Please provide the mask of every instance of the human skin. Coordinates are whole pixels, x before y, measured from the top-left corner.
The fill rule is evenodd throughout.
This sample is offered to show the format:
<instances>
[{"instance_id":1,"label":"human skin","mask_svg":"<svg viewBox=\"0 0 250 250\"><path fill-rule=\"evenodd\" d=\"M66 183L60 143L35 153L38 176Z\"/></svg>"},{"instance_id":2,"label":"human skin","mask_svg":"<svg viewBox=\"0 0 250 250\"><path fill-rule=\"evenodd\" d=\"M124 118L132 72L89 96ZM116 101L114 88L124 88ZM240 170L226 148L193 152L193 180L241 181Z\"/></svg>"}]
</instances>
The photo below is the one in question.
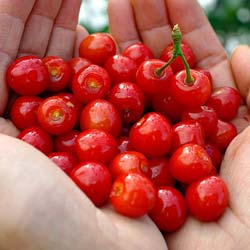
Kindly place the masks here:
<instances>
[{"instance_id":1,"label":"human skin","mask_svg":"<svg viewBox=\"0 0 250 250\"><path fill-rule=\"evenodd\" d=\"M10 121L0 118L0 226L0 249L11 250L58 250L75 250L94 249L121 250L125 249L136 250L160 250L171 249L176 250L215 249L246 249L250 243L249 236L250 216L249 212L250 178L249 160L250 128L245 128L248 124L248 115L246 107L242 107L236 122L238 131L242 131L232 143L228 149L221 168L221 175L228 185L230 193L230 204L223 217L215 223L201 223L190 216L182 229L173 234L165 235L166 242L162 235L151 220L146 216L136 220L124 217L116 213L108 206L98 210L63 172L59 169L45 156L31 146L12 137L18 133ZM110 0L109 5L110 28L121 49L140 38L153 49L155 56L159 55L160 50L170 42L171 25L178 22L186 40L191 43L198 60L198 66L208 68L211 72L217 86L222 86L226 84L237 85L243 97L247 99L249 90L250 74L246 68L250 58L250 51L248 47L243 46L234 51L231 61L231 67L224 51L201 9L194 0L180 0L176 1L150 0ZM80 3L80 0L64 0L61 6L62 1L35 0L2 0L0 4L0 20L7 25L1 25L0 32L0 110L3 115L9 97L4 78L7 65L18 56L29 53L38 55L42 57L46 55L57 55L67 59L77 54L78 42L88 34L84 29L79 28L75 31ZM133 9L136 20L132 16ZM200 45L196 38L201 39Z\"/></svg>"}]
</instances>

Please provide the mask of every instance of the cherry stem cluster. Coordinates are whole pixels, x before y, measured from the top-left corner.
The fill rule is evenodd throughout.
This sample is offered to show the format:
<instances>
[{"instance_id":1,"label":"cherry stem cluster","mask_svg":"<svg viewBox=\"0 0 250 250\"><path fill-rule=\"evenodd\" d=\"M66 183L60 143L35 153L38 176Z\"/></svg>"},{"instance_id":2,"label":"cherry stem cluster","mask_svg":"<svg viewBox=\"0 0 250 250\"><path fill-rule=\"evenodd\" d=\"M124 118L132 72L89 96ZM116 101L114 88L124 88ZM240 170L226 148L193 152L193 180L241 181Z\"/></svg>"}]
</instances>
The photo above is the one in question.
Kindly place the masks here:
<instances>
[{"instance_id":1,"label":"cherry stem cluster","mask_svg":"<svg viewBox=\"0 0 250 250\"><path fill-rule=\"evenodd\" d=\"M194 82L194 80L192 76L190 71L190 67L185 57L181 48L182 33L178 25L178 24L173 27L172 36L173 41L174 45L172 57L170 59L166 64L159 68L155 70L155 72L156 76L160 77L165 69L179 56L180 56L184 64L186 71L186 77L185 82L190 84Z\"/></svg>"}]
</instances>

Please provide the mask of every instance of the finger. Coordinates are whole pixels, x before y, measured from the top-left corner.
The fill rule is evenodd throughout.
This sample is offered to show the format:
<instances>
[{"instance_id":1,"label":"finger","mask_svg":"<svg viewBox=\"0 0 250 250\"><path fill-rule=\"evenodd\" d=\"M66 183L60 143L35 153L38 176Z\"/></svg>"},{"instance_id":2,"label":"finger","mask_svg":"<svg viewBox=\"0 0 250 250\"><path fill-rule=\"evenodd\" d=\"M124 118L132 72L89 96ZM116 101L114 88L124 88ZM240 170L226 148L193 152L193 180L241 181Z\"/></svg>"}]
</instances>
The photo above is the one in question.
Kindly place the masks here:
<instances>
[{"instance_id":1,"label":"finger","mask_svg":"<svg viewBox=\"0 0 250 250\"><path fill-rule=\"evenodd\" d=\"M43 249L50 250L61 249L59 250L101 249L105 246L112 246L112 249L118 249L116 245L117 233L114 226L102 212L97 209L61 170L44 155L29 145L14 138L2 135L0 135L0 176L1 180L0 185L1 194L0 201L0 249Z\"/></svg>"},{"instance_id":2,"label":"finger","mask_svg":"<svg viewBox=\"0 0 250 250\"><path fill-rule=\"evenodd\" d=\"M0 115L3 113L7 103L8 97L8 92L7 87L5 83L5 72L7 67L14 58L16 57L23 31L25 23L31 11L34 4L35 0L26 0L22 1L16 0L8 1L10 0L1 0L0 5L0 24L1 22L0 29Z\"/></svg>"},{"instance_id":3,"label":"finger","mask_svg":"<svg viewBox=\"0 0 250 250\"><path fill-rule=\"evenodd\" d=\"M131 0L135 15L135 18L138 30L143 42L152 49L153 53L154 53L155 57L159 57L161 52L171 41L171 24L169 24L166 8L165 1L163 0L154 1L150 0Z\"/></svg>"},{"instance_id":4,"label":"finger","mask_svg":"<svg viewBox=\"0 0 250 250\"><path fill-rule=\"evenodd\" d=\"M11 121L0 117L0 133L11 136L16 137L19 133L18 129L15 127Z\"/></svg>"},{"instance_id":5,"label":"finger","mask_svg":"<svg viewBox=\"0 0 250 250\"><path fill-rule=\"evenodd\" d=\"M140 41L140 38L138 33L137 30L134 18L133 10L129 0L110 0L108 3L109 25L110 32L112 36L116 39L118 46L121 51L125 49L129 44Z\"/></svg>"},{"instance_id":6,"label":"finger","mask_svg":"<svg viewBox=\"0 0 250 250\"><path fill-rule=\"evenodd\" d=\"M74 57L78 57L79 55L79 48L80 44L84 38L88 35L88 31L83 27L81 25L77 25L76 35L75 44L74 53Z\"/></svg>"},{"instance_id":7,"label":"finger","mask_svg":"<svg viewBox=\"0 0 250 250\"><path fill-rule=\"evenodd\" d=\"M52 33L49 46L47 51L47 55L54 55L59 56L67 60L68 60L72 57L74 50L76 35L76 29L78 21L78 17L81 1L79 0L64 0L62 6L58 15L55 21L54 27Z\"/></svg>"},{"instance_id":8,"label":"finger","mask_svg":"<svg viewBox=\"0 0 250 250\"><path fill-rule=\"evenodd\" d=\"M183 34L183 40L187 42L192 48L197 59L197 65L198 67L207 69L211 72L215 87L228 85L229 86L234 86L234 81L229 64L226 53L224 49L212 28L209 22L206 17L204 12L199 4L197 0L180 0L178 1L166 0L169 17L172 24L179 24Z\"/></svg>"},{"instance_id":9,"label":"finger","mask_svg":"<svg viewBox=\"0 0 250 250\"><path fill-rule=\"evenodd\" d=\"M250 107L250 97L249 93L250 87L250 73L248 67L248 66L250 62L250 47L245 45L241 45L233 51L231 58L231 65L234 77L236 81L237 86L242 96L246 101L248 107Z\"/></svg>"},{"instance_id":10,"label":"finger","mask_svg":"<svg viewBox=\"0 0 250 250\"><path fill-rule=\"evenodd\" d=\"M38 56L43 57L46 51L53 26L54 20L57 15L58 11L59 11L62 0L53 0L55 1L47 0L38 0L35 5L30 16L27 21L24 32L21 42L19 50L19 56L21 56L29 54L33 54Z\"/></svg>"}]
</instances>

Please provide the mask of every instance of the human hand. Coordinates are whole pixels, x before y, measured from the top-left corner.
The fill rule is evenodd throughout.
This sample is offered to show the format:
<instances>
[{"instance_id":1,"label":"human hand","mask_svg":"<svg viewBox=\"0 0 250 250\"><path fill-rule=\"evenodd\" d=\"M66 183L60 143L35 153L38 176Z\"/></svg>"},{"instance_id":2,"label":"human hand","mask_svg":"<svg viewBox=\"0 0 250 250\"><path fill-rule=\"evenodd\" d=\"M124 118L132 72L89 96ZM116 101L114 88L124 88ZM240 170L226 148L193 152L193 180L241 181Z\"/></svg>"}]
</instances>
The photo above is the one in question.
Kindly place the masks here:
<instances>
[{"instance_id":1,"label":"human hand","mask_svg":"<svg viewBox=\"0 0 250 250\"><path fill-rule=\"evenodd\" d=\"M0 188L1 192L0 199L0 249L11 250L32 250L41 249L45 250L96 249L118 250L123 249L164 250L166 246L163 238L154 224L146 217L136 220L129 219L115 213L108 207L97 209L90 201L60 169L39 151L21 141L7 135L15 136L18 132L11 122L0 117ZM0 19L2 24L0 30L0 115L4 112L8 99L8 92L5 82L5 72L9 63L17 57L27 54L34 54L42 57L48 55L57 55L67 59L77 55L79 43L87 33L83 28L78 27L76 34L75 29L77 22L80 0L36 0L14 1L4 0L0 4Z\"/></svg>"},{"instance_id":2,"label":"human hand","mask_svg":"<svg viewBox=\"0 0 250 250\"><path fill-rule=\"evenodd\" d=\"M4 0L0 2L0 18L1 22L0 33L0 52L1 56L0 63L0 116L3 114L9 99L8 90L5 81L5 73L9 64L17 57L29 54L33 54L42 57L49 55L57 55L67 60L73 56L78 54L79 43L87 34L86 30L79 26L77 27L79 9L81 0L55 0L51 1L47 0L27 0L23 1L15 0L12 1ZM4 133L10 135L15 136L18 132L11 122L0 117L0 133Z\"/></svg>"},{"instance_id":3,"label":"human hand","mask_svg":"<svg viewBox=\"0 0 250 250\"><path fill-rule=\"evenodd\" d=\"M161 51L171 42L171 32L173 24L179 24L183 34L183 40L187 42L193 49L197 59L197 66L209 70L212 76L215 87L228 85L233 87L237 86L243 98L246 100L247 106L240 107L237 118L233 121L240 133L231 144L226 153L221 168L220 176L226 181L229 188L230 196L230 203L224 215L218 221L211 223L202 223L190 216L183 227L175 233L165 235L169 250L214 249L247 249L249 245L249 234L250 218L249 207L250 181L249 177L250 172L249 167L249 142L250 132L248 107L250 107L250 97L249 93L250 83L250 74L247 68L250 61L250 51L249 47L241 47L232 54L231 66L224 49L220 43L201 8L196 0L180 0L176 1L168 0L122 0L118 1L114 0L109 0L109 6L110 28L111 33L115 38L121 51L131 43L141 41L150 47L154 53L155 57L159 56Z\"/></svg>"}]
</instances>

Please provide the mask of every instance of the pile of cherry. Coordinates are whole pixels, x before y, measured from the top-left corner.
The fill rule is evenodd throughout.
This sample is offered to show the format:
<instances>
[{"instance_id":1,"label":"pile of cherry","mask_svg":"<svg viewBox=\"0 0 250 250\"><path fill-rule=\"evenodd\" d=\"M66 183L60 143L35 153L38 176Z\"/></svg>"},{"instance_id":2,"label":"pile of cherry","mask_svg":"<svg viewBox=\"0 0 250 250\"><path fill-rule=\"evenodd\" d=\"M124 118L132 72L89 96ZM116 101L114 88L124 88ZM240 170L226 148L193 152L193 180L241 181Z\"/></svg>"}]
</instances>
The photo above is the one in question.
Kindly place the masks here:
<instances>
[{"instance_id":1,"label":"pile of cherry","mask_svg":"<svg viewBox=\"0 0 250 250\"><path fill-rule=\"evenodd\" d=\"M137 43L130 45L121 54L116 54L116 43L110 35L102 33L92 34L85 38L80 45L78 58L73 58L68 62L57 56L49 56L41 59L36 56L25 56L17 59L8 68L6 76L7 84L17 96L10 108L10 118L16 127L21 131L18 138L32 145L45 154L66 173L89 198L98 207L110 202L116 211L130 217L138 217L148 214L160 229L167 232L175 231L183 225L188 213L202 221L213 221L219 219L228 205L229 194L226 184L218 175L223 155L228 146L237 133L236 128L230 121L236 116L240 101L240 95L235 89L228 87L213 88L211 75L208 70L195 68L196 58L189 45L181 41L181 33L179 27L175 26L172 33L173 43L164 49L159 59L153 58L152 52L145 44Z\"/></svg>"}]
</instances>

